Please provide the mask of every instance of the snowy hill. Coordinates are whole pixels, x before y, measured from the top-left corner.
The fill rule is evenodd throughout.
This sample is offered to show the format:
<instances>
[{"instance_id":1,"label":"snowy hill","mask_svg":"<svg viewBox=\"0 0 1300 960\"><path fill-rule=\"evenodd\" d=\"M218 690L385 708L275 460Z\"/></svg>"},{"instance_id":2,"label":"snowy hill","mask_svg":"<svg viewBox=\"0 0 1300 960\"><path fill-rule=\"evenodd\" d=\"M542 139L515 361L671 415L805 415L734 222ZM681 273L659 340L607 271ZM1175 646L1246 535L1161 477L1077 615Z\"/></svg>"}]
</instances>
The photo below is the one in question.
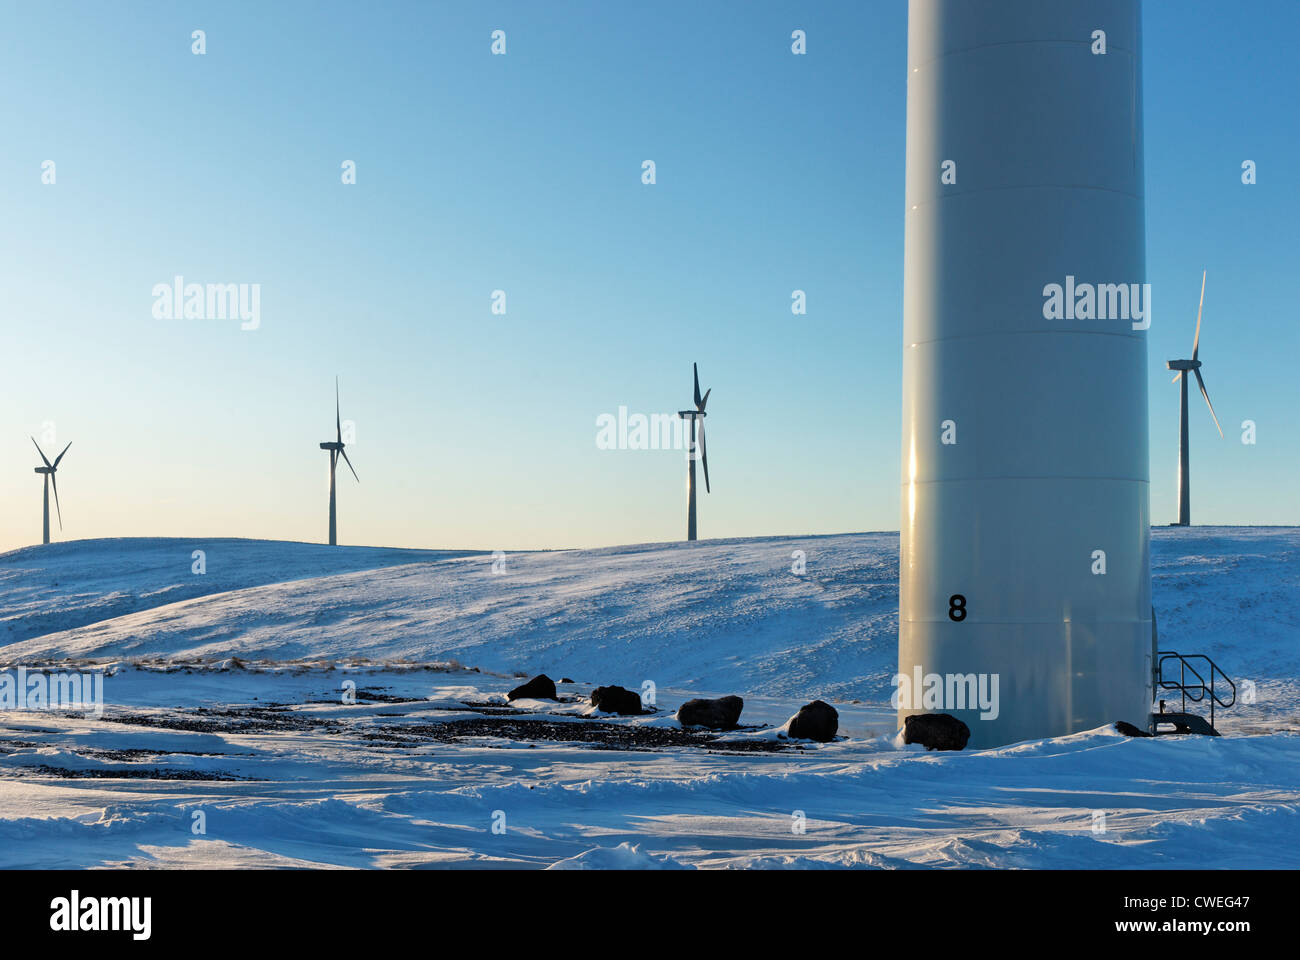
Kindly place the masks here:
<instances>
[{"instance_id":1,"label":"snowy hill","mask_svg":"<svg viewBox=\"0 0 1300 960\"><path fill-rule=\"evenodd\" d=\"M263 585L420 561L431 561L467 553L363 547L331 547L319 544L233 539L130 538L69 541L28 547L0 554L0 646L200 596ZM193 574L195 550L203 553L204 574Z\"/></svg>"},{"instance_id":2,"label":"snowy hill","mask_svg":"<svg viewBox=\"0 0 1300 960\"><path fill-rule=\"evenodd\" d=\"M384 553L369 570L350 558L329 575L271 583L275 570L303 570L299 544L285 544L284 562L275 560L276 544L248 542L248 586L145 609L24 640L0 649L0 663L34 663L61 659L183 658L433 660L454 659L486 669L599 677L610 672L708 688L742 684L746 690L793 694L812 689L830 696L855 697L887 690L895 652L897 609L897 534L865 534L845 537L719 541L511 555L495 568L492 555L430 556L415 564ZM138 574L97 582L123 605L139 583ZM64 584L74 579L77 561L68 551L45 570ZM792 574L792 552L806 554L806 574ZM231 581L240 578L238 554L229 557ZM184 587L188 564L169 574ZM139 602L168 595L156 588Z\"/></svg>"}]
</instances>

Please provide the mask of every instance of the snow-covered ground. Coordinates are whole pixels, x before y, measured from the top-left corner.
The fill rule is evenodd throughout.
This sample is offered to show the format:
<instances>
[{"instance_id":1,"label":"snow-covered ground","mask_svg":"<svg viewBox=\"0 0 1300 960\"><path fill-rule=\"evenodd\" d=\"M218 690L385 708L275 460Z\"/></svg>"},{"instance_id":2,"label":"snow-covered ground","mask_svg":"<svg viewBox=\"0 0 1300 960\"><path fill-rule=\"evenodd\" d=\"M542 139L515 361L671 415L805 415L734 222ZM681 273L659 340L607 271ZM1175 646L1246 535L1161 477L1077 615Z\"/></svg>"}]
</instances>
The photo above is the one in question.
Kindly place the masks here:
<instances>
[{"instance_id":1,"label":"snow-covered ground","mask_svg":"<svg viewBox=\"0 0 1300 960\"><path fill-rule=\"evenodd\" d=\"M1223 718L1224 738L1125 739L1108 728L981 752L930 753L897 744L888 697L897 655L897 534L703 542L510 555L355 548L252 541L111 540L63 543L0 554L0 666L106 670L104 715L0 710L0 866L519 866L569 868L719 866L1300 867L1300 531L1288 528L1155 529L1152 561L1163 648L1210 653L1232 677L1254 683L1256 699ZM685 698L732 693L744 696L743 729L717 738L683 732L671 715ZM802 704L820 697L840 710L842 739L826 745L784 741L779 727ZM652 682L659 711L636 719L593 716L585 698L592 687L611 683L638 690ZM558 680L562 702L525 701L521 713L505 710L504 692L539 671ZM191 573L194 549L205 550L207 573ZM806 554L806 573L792 572L794 550Z\"/></svg>"}]
</instances>

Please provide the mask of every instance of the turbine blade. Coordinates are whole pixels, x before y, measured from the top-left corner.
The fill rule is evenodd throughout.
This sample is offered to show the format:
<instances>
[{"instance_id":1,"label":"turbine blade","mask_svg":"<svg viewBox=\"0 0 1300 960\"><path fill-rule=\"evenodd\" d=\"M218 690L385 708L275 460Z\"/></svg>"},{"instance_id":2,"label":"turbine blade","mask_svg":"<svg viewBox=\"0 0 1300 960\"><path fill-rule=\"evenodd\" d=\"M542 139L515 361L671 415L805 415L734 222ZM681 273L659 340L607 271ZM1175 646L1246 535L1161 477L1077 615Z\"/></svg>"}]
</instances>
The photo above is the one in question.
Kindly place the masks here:
<instances>
[{"instance_id":1,"label":"turbine blade","mask_svg":"<svg viewBox=\"0 0 1300 960\"><path fill-rule=\"evenodd\" d=\"M56 511L58 515L59 526L60 530L62 529L61 518L61 509L58 496L56 474L52 472L48 475L52 484L56 503Z\"/></svg>"},{"instance_id":2,"label":"turbine blade","mask_svg":"<svg viewBox=\"0 0 1300 960\"><path fill-rule=\"evenodd\" d=\"M1202 378L1198 368L1194 371L1202 393L1208 406L1221 437L1223 437L1223 433Z\"/></svg>"},{"instance_id":3,"label":"turbine blade","mask_svg":"<svg viewBox=\"0 0 1300 960\"><path fill-rule=\"evenodd\" d=\"M1177 373L1171 382L1177 384L1182 376L1182 372Z\"/></svg>"},{"instance_id":4,"label":"turbine blade","mask_svg":"<svg viewBox=\"0 0 1300 960\"><path fill-rule=\"evenodd\" d=\"M698 368L697 364L693 363L694 379L694 402L698 410L701 402L701 398L698 375Z\"/></svg>"},{"instance_id":5,"label":"turbine blade","mask_svg":"<svg viewBox=\"0 0 1300 960\"><path fill-rule=\"evenodd\" d=\"M65 447L63 451L57 456L53 464L53 468L57 468L59 464L67 450L70 446L70 441Z\"/></svg>"},{"instance_id":6,"label":"turbine blade","mask_svg":"<svg viewBox=\"0 0 1300 960\"><path fill-rule=\"evenodd\" d=\"M34 439L34 437L31 437L32 441L43 461L48 468L51 465L50 462Z\"/></svg>"},{"instance_id":7,"label":"turbine blade","mask_svg":"<svg viewBox=\"0 0 1300 960\"><path fill-rule=\"evenodd\" d=\"M711 388L706 391L701 399L697 403L697 409L702 413L704 412L711 392Z\"/></svg>"},{"instance_id":8,"label":"turbine blade","mask_svg":"<svg viewBox=\"0 0 1300 960\"><path fill-rule=\"evenodd\" d=\"M1200 298L1200 302L1198 306L1198 312L1192 359L1196 360L1198 356L1199 344L1199 335L1201 327L1202 310L1203 306L1205 285L1206 272L1203 270L1203 279Z\"/></svg>"},{"instance_id":9,"label":"turbine blade","mask_svg":"<svg viewBox=\"0 0 1300 960\"><path fill-rule=\"evenodd\" d=\"M338 452L343 456L358 483L359 483L359 479L353 466L348 458L345 450L341 448Z\"/></svg>"},{"instance_id":10,"label":"turbine blade","mask_svg":"<svg viewBox=\"0 0 1300 960\"><path fill-rule=\"evenodd\" d=\"M336 438L339 443L341 443L341 422L339 402L338 383L338 379L336 375Z\"/></svg>"},{"instance_id":11,"label":"turbine blade","mask_svg":"<svg viewBox=\"0 0 1300 960\"><path fill-rule=\"evenodd\" d=\"M705 438L704 422L703 418L698 418L699 441L699 445L706 486L706 492L710 492L709 475L707 459L707 448Z\"/></svg>"}]
</instances>

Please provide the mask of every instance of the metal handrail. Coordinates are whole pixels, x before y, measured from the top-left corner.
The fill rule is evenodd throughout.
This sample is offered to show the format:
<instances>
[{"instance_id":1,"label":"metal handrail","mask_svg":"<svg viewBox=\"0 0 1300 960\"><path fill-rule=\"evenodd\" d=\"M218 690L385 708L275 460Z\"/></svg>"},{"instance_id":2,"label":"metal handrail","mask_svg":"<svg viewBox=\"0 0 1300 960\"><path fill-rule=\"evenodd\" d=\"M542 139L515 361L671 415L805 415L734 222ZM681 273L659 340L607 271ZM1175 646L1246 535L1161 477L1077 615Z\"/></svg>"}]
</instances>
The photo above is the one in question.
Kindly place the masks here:
<instances>
[{"instance_id":1,"label":"metal handrail","mask_svg":"<svg viewBox=\"0 0 1300 960\"><path fill-rule=\"evenodd\" d=\"M1163 689L1177 689L1183 692L1183 707L1185 711L1186 700L1195 689L1196 695L1189 697L1195 702L1202 701L1207 688L1203 677L1183 656L1174 652L1160 652L1159 657L1157 682ZM1163 664L1165 660L1175 658L1180 661L1180 676L1178 682L1166 681L1163 677ZM1195 687L1189 687L1186 683L1186 673L1189 669L1200 683Z\"/></svg>"},{"instance_id":2,"label":"metal handrail","mask_svg":"<svg viewBox=\"0 0 1300 960\"><path fill-rule=\"evenodd\" d=\"M1163 689L1178 689L1182 696L1182 710L1186 713L1186 703L1189 698L1194 702L1201 702L1208 692L1210 698L1210 726L1214 726L1215 703L1226 710L1235 705L1236 695L1235 684L1212 659L1203 654L1183 655L1173 651L1158 651L1157 684ZM1180 664L1179 681L1166 680L1162 674L1165 660L1177 659ZM1216 674L1231 688L1231 700L1225 702L1219 695L1215 688ZM1200 660L1209 665L1210 679L1208 685L1200 672L1188 660ZM1199 683L1189 686L1186 676L1187 671L1191 671Z\"/></svg>"}]
</instances>

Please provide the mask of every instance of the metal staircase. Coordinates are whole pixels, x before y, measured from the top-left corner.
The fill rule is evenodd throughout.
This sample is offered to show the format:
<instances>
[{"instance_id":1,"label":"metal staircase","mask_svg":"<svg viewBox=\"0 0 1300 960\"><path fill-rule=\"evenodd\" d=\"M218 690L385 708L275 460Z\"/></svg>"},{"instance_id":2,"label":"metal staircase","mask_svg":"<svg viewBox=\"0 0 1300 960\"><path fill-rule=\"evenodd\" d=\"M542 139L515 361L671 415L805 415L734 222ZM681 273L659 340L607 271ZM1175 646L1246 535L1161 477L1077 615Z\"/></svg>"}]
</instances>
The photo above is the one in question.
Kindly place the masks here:
<instances>
[{"instance_id":1,"label":"metal staircase","mask_svg":"<svg viewBox=\"0 0 1300 960\"><path fill-rule=\"evenodd\" d=\"M1183 655L1174 651L1159 651L1154 673L1157 687L1161 690L1177 690L1181 696L1181 712L1165 713L1165 700L1160 700L1160 712L1151 716L1153 732L1157 735L1184 734L1220 735L1214 725L1215 706L1225 709L1234 706L1236 698L1236 685L1208 656L1200 654ZM1208 698L1209 718L1187 711L1187 703L1204 703ZM1177 679L1165 675L1166 664L1177 662Z\"/></svg>"}]
</instances>

